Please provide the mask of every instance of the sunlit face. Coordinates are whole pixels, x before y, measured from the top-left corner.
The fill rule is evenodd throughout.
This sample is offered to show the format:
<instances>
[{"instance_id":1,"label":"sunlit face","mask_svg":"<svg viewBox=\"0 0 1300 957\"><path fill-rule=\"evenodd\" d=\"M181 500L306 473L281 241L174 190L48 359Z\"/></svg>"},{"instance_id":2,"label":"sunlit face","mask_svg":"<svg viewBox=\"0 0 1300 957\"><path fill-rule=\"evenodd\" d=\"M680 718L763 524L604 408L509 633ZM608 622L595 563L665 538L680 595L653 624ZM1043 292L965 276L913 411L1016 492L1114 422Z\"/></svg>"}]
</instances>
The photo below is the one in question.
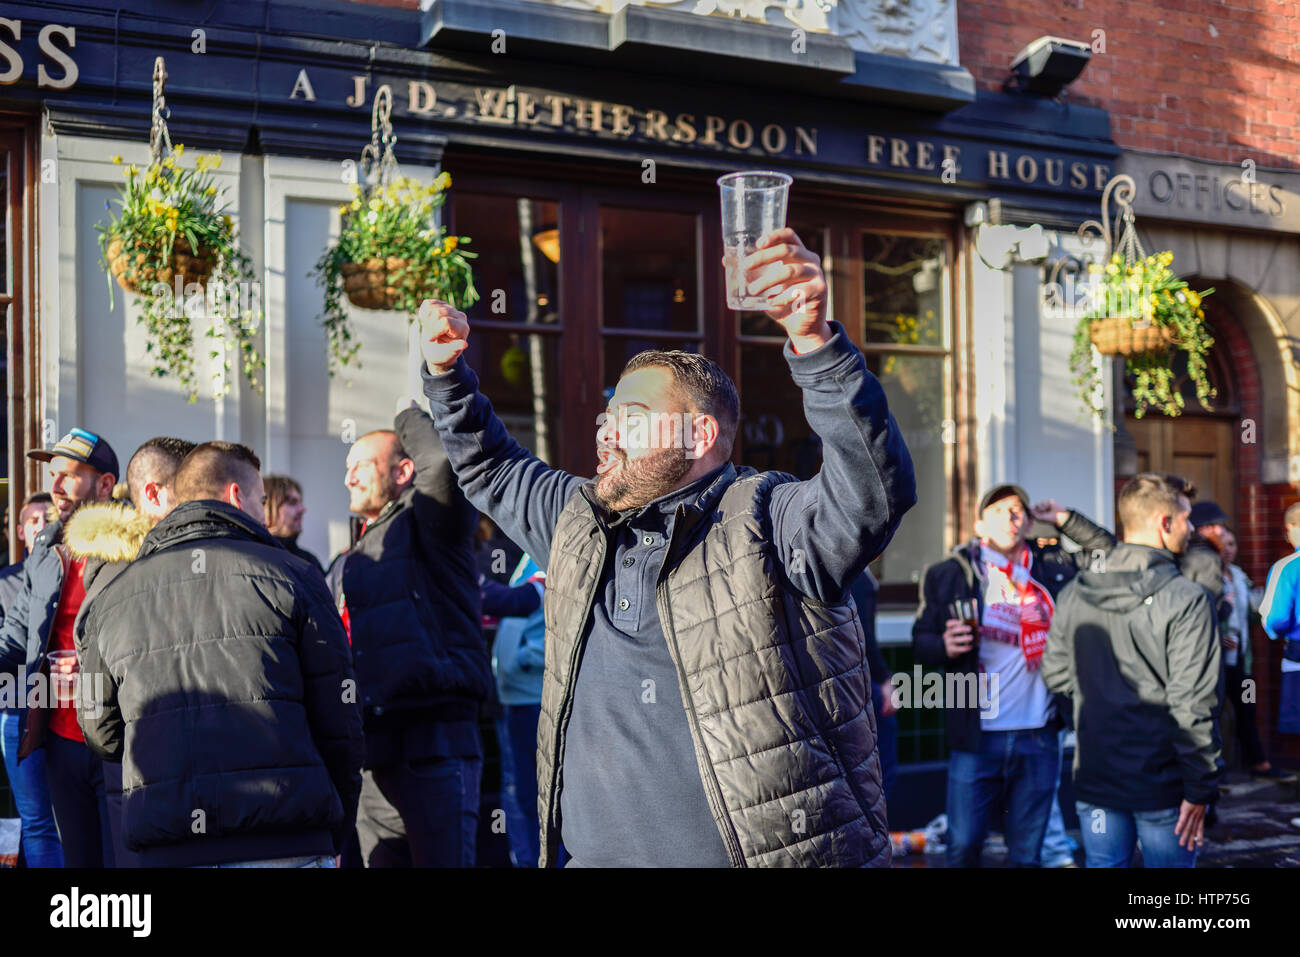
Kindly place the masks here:
<instances>
[{"instance_id":1,"label":"sunlit face","mask_svg":"<svg viewBox=\"0 0 1300 957\"><path fill-rule=\"evenodd\" d=\"M86 464L63 456L56 456L49 462L49 473L51 480L51 494L59 514L60 521L66 521L79 506L88 502L104 500L110 497L113 485L112 478Z\"/></svg>"},{"instance_id":2,"label":"sunlit face","mask_svg":"<svg viewBox=\"0 0 1300 957\"><path fill-rule=\"evenodd\" d=\"M376 518L388 502L397 498L399 493L398 467L401 460L395 460L392 436L381 434L364 436L352 445L347 457L345 483L349 491L351 512L370 518Z\"/></svg>"},{"instance_id":3,"label":"sunlit face","mask_svg":"<svg viewBox=\"0 0 1300 957\"><path fill-rule=\"evenodd\" d=\"M1022 501L1015 495L1008 495L985 508L977 525L977 530L981 537L997 548L1007 552L1016 549L1023 543L1033 520Z\"/></svg>"},{"instance_id":4,"label":"sunlit face","mask_svg":"<svg viewBox=\"0 0 1300 957\"><path fill-rule=\"evenodd\" d=\"M691 469L696 456L695 417L685 406L675 387L671 372L661 367L646 367L627 374L620 380L597 431L596 495L610 510L619 511L642 506L672 491Z\"/></svg>"},{"instance_id":5,"label":"sunlit face","mask_svg":"<svg viewBox=\"0 0 1300 957\"><path fill-rule=\"evenodd\" d=\"M301 533L303 519L306 509L300 493L295 489L291 487L286 492L285 497L277 509L276 522L271 531L277 535L286 536L297 535Z\"/></svg>"},{"instance_id":6,"label":"sunlit face","mask_svg":"<svg viewBox=\"0 0 1300 957\"><path fill-rule=\"evenodd\" d=\"M1224 531L1222 538L1222 554L1225 564L1230 564L1234 563L1238 550L1238 545L1234 534L1229 531Z\"/></svg>"},{"instance_id":7,"label":"sunlit face","mask_svg":"<svg viewBox=\"0 0 1300 957\"><path fill-rule=\"evenodd\" d=\"M25 506L20 513L17 533L19 540L23 542L27 550L30 550L35 538L47 524L47 506L43 503L36 503Z\"/></svg>"},{"instance_id":8,"label":"sunlit face","mask_svg":"<svg viewBox=\"0 0 1300 957\"><path fill-rule=\"evenodd\" d=\"M261 524L265 525L265 508L267 499L262 478L259 472L252 472L246 488L241 484L240 489L241 496L239 504L240 509Z\"/></svg>"}]
</instances>

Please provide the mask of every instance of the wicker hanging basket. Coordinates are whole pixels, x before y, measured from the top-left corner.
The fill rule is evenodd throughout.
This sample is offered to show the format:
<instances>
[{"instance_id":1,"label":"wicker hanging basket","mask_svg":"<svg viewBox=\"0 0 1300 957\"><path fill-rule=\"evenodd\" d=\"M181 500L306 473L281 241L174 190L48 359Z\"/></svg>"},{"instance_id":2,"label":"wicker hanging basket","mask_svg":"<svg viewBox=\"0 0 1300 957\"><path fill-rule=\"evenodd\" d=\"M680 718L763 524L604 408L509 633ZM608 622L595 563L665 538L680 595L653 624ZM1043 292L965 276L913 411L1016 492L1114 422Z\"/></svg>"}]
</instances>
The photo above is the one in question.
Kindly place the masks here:
<instances>
[{"instance_id":1,"label":"wicker hanging basket","mask_svg":"<svg viewBox=\"0 0 1300 957\"><path fill-rule=\"evenodd\" d=\"M1094 321L1089 328L1090 338L1097 351L1103 355L1129 357L1158 354L1169 351L1176 343L1174 331L1167 327L1149 323L1138 325L1133 320L1126 317L1109 317Z\"/></svg>"},{"instance_id":2,"label":"wicker hanging basket","mask_svg":"<svg viewBox=\"0 0 1300 957\"><path fill-rule=\"evenodd\" d=\"M402 289L412 283L408 273L410 261L401 257L372 258L363 263L346 262L341 265L346 296L352 304L361 308L390 310L396 308Z\"/></svg>"},{"instance_id":3,"label":"wicker hanging basket","mask_svg":"<svg viewBox=\"0 0 1300 957\"><path fill-rule=\"evenodd\" d=\"M127 249L123 239L115 236L107 246L106 253L111 273L121 287L129 292L138 293L160 282L174 288L178 276L182 292L193 282L204 288L217 263L210 249L201 248L196 255L186 239L178 236L174 241L169 265L158 269L144 264L149 258L143 248L136 246L133 252Z\"/></svg>"}]
</instances>

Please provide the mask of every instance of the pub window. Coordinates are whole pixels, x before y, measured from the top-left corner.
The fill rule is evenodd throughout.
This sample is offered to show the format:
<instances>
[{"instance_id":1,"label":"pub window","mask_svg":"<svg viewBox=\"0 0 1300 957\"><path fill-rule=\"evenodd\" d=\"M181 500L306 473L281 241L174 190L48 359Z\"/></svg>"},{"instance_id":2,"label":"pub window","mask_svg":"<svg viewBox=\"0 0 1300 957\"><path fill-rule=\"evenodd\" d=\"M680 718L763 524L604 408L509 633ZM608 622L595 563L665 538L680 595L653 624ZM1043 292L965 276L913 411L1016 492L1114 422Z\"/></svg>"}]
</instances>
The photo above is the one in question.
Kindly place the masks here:
<instances>
[{"instance_id":1,"label":"pub window","mask_svg":"<svg viewBox=\"0 0 1300 957\"><path fill-rule=\"evenodd\" d=\"M560 275L560 204L551 200L502 194L461 191L452 194L452 232L469 235L475 286L481 298L466 311L473 328L465 358L480 378L480 387L515 440L549 464L560 461L559 390L559 333L562 326Z\"/></svg>"},{"instance_id":2,"label":"pub window","mask_svg":"<svg viewBox=\"0 0 1300 957\"><path fill-rule=\"evenodd\" d=\"M601 205L599 212L601 330L603 369L602 382L608 396L628 360L642 350L657 349L699 352L702 346L699 247L699 219L697 213L640 209Z\"/></svg>"},{"instance_id":3,"label":"pub window","mask_svg":"<svg viewBox=\"0 0 1300 957\"><path fill-rule=\"evenodd\" d=\"M944 556L952 443L945 441L944 421L950 417L951 339L949 273L950 252L947 239L941 236L873 232L862 233L863 305L863 352L869 369L879 378L889 398L890 407L908 446L914 464L919 505L908 511L886 552L870 566L882 586L882 602L901 587L915 588L926 566Z\"/></svg>"}]
</instances>

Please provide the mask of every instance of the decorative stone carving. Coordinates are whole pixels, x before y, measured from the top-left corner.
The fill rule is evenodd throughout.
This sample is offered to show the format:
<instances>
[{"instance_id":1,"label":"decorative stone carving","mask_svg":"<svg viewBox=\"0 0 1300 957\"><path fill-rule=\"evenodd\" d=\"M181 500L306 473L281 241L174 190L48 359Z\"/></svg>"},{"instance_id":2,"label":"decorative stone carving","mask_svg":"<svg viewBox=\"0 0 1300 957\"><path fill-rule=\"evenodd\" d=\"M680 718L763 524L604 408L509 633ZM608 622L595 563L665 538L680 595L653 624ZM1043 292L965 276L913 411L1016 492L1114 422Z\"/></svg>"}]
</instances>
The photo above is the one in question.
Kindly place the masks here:
<instances>
[{"instance_id":1,"label":"decorative stone carving","mask_svg":"<svg viewBox=\"0 0 1300 957\"><path fill-rule=\"evenodd\" d=\"M786 28L797 27L813 33L828 33L842 37L855 50L944 64L958 63L955 0L534 0L554 5L611 14L629 5L646 6L698 15L734 18Z\"/></svg>"}]
</instances>

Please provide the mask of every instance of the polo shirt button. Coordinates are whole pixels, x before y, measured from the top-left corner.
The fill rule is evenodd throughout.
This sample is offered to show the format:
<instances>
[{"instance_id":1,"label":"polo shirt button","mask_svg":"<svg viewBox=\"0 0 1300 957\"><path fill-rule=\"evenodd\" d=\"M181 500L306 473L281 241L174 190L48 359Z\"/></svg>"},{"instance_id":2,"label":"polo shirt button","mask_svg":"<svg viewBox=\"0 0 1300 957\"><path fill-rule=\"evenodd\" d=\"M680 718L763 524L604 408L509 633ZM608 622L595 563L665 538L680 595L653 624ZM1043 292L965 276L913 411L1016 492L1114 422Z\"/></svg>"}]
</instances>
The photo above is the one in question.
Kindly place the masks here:
<instances>
[{"instance_id":1,"label":"polo shirt button","mask_svg":"<svg viewBox=\"0 0 1300 957\"><path fill-rule=\"evenodd\" d=\"M629 557L624 559L622 563L623 567L631 567L634 563L634 559Z\"/></svg>"},{"instance_id":2,"label":"polo shirt button","mask_svg":"<svg viewBox=\"0 0 1300 957\"><path fill-rule=\"evenodd\" d=\"M627 610L630 606L630 601L626 598L621 598L618 603L618 608L621 610Z\"/></svg>"},{"instance_id":3,"label":"polo shirt button","mask_svg":"<svg viewBox=\"0 0 1300 957\"><path fill-rule=\"evenodd\" d=\"M654 544L654 539L651 535L647 535L643 537L643 545L649 546Z\"/></svg>"}]
</instances>

